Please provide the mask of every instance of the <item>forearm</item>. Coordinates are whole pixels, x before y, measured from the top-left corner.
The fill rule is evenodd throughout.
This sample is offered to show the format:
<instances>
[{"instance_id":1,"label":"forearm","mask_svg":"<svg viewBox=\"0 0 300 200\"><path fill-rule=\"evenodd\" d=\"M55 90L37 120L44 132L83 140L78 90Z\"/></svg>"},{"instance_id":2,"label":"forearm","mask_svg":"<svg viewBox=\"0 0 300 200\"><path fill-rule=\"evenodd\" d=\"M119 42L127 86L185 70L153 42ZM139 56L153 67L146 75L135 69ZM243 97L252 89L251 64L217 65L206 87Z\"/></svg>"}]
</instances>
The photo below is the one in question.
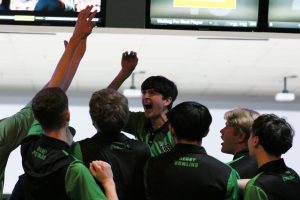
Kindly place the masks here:
<instances>
[{"instance_id":1,"label":"forearm","mask_svg":"<svg viewBox=\"0 0 300 200\"><path fill-rule=\"evenodd\" d=\"M80 41L77 48L76 49L74 53L74 55L67 73L66 78L63 85L63 90L65 90L66 91L69 87L75 75L79 65L86 51L86 45L87 39L84 39Z\"/></svg>"},{"instance_id":2,"label":"forearm","mask_svg":"<svg viewBox=\"0 0 300 200\"><path fill-rule=\"evenodd\" d=\"M69 65L74 55L76 48L79 44L81 40L82 39L73 35L70 40L69 44L67 47L60 60L56 67L55 71L46 87L59 87L63 89L64 91L66 88L64 86L66 79L66 75L68 70L69 70L67 66Z\"/></svg>"},{"instance_id":3,"label":"forearm","mask_svg":"<svg viewBox=\"0 0 300 200\"><path fill-rule=\"evenodd\" d=\"M138 59L136 53L136 52L131 51L129 54L127 51L122 54L121 65L122 66L121 70L111 83L109 85L107 88L118 90L119 88L123 83L133 72L138 62Z\"/></svg>"},{"instance_id":4,"label":"forearm","mask_svg":"<svg viewBox=\"0 0 300 200\"><path fill-rule=\"evenodd\" d=\"M118 90L123 83L131 74L132 73L127 73L122 70L121 70L111 83L109 85L107 88L114 89L114 90Z\"/></svg>"},{"instance_id":5,"label":"forearm","mask_svg":"<svg viewBox=\"0 0 300 200\"><path fill-rule=\"evenodd\" d=\"M4 153L5 155L7 151L9 152L16 148L24 137L28 134L27 133L31 126L34 120L34 118L31 107L28 105L20 111L12 116L5 119L0 123L0 141L1 145L0 158Z\"/></svg>"},{"instance_id":6,"label":"forearm","mask_svg":"<svg viewBox=\"0 0 300 200\"><path fill-rule=\"evenodd\" d=\"M108 200L118 200L118 196L117 196L115 184L113 180L109 181L103 184L104 190L105 190L105 194Z\"/></svg>"}]
</instances>

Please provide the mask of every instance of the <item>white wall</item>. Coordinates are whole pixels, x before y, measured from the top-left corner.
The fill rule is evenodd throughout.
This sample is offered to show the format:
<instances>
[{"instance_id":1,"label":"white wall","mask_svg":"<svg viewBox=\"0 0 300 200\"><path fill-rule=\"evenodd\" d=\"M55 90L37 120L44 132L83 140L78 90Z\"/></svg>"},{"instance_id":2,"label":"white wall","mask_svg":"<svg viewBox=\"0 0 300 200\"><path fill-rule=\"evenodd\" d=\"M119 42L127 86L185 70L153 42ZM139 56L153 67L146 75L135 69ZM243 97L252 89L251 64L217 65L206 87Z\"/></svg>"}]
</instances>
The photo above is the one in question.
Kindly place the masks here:
<instances>
[{"instance_id":1,"label":"white wall","mask_svg":"<svg viewBox=\"0 0 300 200\"><path fill-rule=\"evenodd\" d=\"M209 135L205 138L203 142L208 154L212 155L224 162L230 161L232 158L232 156L221 153L220 149L221 147L221 141L220 134L219 130L224 127L225 122L223 119L223 113L229 109L216 109L210 108L211 113L213 117L213 121L211 127ZM297 164L297 152L300 152L300 137L298 134L298 130L300 130L300 124L297 122L300 117L300 111L290 111L268 110L257 110L261 113L274 113L280 116L284 116L293 126L296 132L294 140L294 144L291 150L283 156L285 159L287 164L296 171L300 174L300 168L299 161ZM88 137L92 136L95 132L90 119L87 106L70 105L71 115L71 124L77 131L75 138L75 140L79 140ZM16 149L10 156L8 164L6 168L5 180L4 189L4 193L11 193L15 183L17 180L19 175L23 173L20 156L19 149ZM0 104L0 119L9 116L13 114L23 107L23 105L17 104Z\"/></svg>"}]
</instances>

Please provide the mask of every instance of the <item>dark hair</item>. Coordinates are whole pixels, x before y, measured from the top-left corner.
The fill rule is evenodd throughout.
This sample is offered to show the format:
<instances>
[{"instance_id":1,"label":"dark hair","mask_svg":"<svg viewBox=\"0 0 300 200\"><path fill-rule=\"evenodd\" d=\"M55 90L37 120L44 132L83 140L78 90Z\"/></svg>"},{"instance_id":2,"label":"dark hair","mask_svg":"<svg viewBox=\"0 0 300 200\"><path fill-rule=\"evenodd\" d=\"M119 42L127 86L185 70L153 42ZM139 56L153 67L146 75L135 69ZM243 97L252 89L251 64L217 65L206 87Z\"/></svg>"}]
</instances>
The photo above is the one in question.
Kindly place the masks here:
<instances>
[{"instance_id":1,"label":"dark hair","mask_svg":"<svg viewBox=\"0 0 300 200\"><path fill-rule=\"evenodd\" d=\"M178 139L184 139L192 141L200 140L207 135L205 134L209 131L209 127L212 121L212 117L207 107L204 106L196 102L184 102L175 106L168 114L168 118L171 125L174 129L176 135Z\"/></svg>"},{"instance_id":2,"label":"dark hair","mask_svg":"<svg viewBox=\"0 0 300 200\"><path fill-rule=\"evenodd\" d=\"M36 94L32 101L32 107L33 113L35 117L39 122L44 130L52 131L53 130L57 130L61 128L65 125L67 121L65 113L68 111L68 99L65 93L62 89L55 87L53 88L47 88L40 91Z\"/></svg>"},{"instance_id":3,"label":"dark hair","mask_svg":"<svg viewBox=\"0 0 300 200\"><path fill-rule=\"evenodd\" d=\"M278 156L287 152L292 146L293 138L294 134L294 130L286 120L277 116L273 114L266 114L259 116L254 122L252 128L252 135L254 136L258 136L260 144L262 145L266 152L273 155Z\"/></svg>"},{"instance_id":4,"label":"dark hair","mask_svg":"<svg viewBox=\"0 0 300 200\"><path fill-rule=\"evenodd\" d=\"M89 110L91 118L93 122L101 131L106 132L115 133L119 133L128 121L129 113L128 103L127 99L123 95L116 91L112 89L104 89L93 93L89 103L90 110Z\"/></svg>"},{"instance_id":5,"label":"dark hair","mask_svg":"<svg viewBox=\"0 0 300 200\"><path fill-rule=\"evenodd\" d=\"M142 83L141 88L142 91L150 89L152 89L162 95L164 99L166 99L170 97L172 98L172 101L168 106L169 111L172 107L173 102L176 100L178 93L177 87L174 82L162 76L152 76L148 78Z\"/></svg>"}]
</instances>

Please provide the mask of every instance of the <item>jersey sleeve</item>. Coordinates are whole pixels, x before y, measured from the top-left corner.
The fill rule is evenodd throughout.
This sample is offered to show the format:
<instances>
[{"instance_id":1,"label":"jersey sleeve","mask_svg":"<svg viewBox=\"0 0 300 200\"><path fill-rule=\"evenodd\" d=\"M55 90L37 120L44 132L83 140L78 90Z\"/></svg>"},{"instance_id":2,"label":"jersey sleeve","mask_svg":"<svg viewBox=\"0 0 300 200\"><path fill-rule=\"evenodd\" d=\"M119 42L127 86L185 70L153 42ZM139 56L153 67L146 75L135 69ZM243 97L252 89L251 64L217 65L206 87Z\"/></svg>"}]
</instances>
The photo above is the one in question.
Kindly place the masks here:
<instances>
[{"instance_id":1,"label":"jersey sleeve","mask_svg":"<svg viewBox=\"0 0 300 200\"><path fill-rule=\"evenodd\" d=\"M26 136L34 120L34 118L31 107L30 106L24 108L20 111L12 116L4 119L0 122L0 153L1 161L5 156L1 154L8 154L18 146L23 138Z\"/></svg>"},{"instance_id":2,"label":"jersey sleeve","mask_svg":"<svg viewBox=\"0 0 300 200\"><path fill-rule=\"evenodd\" d=\"M233 169L232 170L229 177L227 185L227 190L225 199L228 200L237 200L239 199L238 186L237 181L239 177L238 173Z\"/></svg>"},{"instance_id":3,"label":"jersey sleeve","mask_svg":"<svg viewBox=\"0 0 300 200\"><path fill-rule=\"evenodd\" d=\"M143 112L130 112L129 119L126 125L123 130L124 131L133 135L137 137L138 137L138 135L140 127L143 127L145 122L145 116Z\"/></svg>"},{"instance_id":4,"label":"jersey sleeve","mask_svg":"<svg viewBox=\"0 0 300 200\"><path fill-rule=\"evenodd\" d=\"M28 105L17 113L10 117L0 120L0 200L2 197L3 186L4 180L4 173L8 158L11 152L18 147L22 139L26 136L31 125L34 119L34 118L31 107L31 103L28 104Z\"/></svg>"},{"instance_id":5,"label":"jersey sleeve","mask_svg":"<svg viewBox=\"0 0 300 200\"><path fill-rule=\"evenodd\" d=\"M66 192L68 196L70 199L79 200L85 199L92 200L105 200L107 199L105 195L102 190L98 186L95 181L88 169L80 162L78 161L73 161L75 162L71 163L68 169L66 174L65 181Z\"/></svg>"},{"instance_id":6,"label":"jersey sleeve","mask_svg":"<svg viewBox=\"0 0 300 200\"><path fill-rule=\"evenodd\" d=\"M266 193L259 187L254 185L254 180L255 182L256 178L251 179L247 184L244 192L244 200L268 200L268 197Z\"/></svg>"},{"instance_id":7,"label":"jersey sleeve","mask_svg":"<svg viewBox=\"0 0 300 200\"><path fill-rule=\"evenodd\" d=\"M71 149L71 153L74 157L83 162L83 157L80 144L79 142L76 142L72 144Z\"/></svg>"}]
</instances>

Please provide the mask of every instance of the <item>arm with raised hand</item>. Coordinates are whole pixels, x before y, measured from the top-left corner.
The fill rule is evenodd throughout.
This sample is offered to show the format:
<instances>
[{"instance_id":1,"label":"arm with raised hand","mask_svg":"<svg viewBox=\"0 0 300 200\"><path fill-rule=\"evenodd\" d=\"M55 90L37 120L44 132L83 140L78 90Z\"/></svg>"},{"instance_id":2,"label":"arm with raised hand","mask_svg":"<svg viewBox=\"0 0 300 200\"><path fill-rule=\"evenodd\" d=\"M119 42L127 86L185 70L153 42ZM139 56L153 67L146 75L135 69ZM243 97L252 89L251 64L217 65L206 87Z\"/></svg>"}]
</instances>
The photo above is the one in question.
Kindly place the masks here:
<instances>
[{"instance_id":1,"label":"arm with raised hand","mask_svg":"<svg viewBox=\"0 0 300 200\"><path fill-rule=\"evenodd\" d=\"M78 46L75 51L74 55L68 70L66 76L63 88L69 88L70 85L77 70L82 58L83 58L84 54L85 54L86 48L87 39L82 39L84 40L81 40ZM65 40L64 43L66 49L69 43L69 42Z\"/></svg>"},{"instance_id":2,"label":"arm with raised hand","mask_svg":"<svg viewBox=\"0 0 300 200\"><path fill-rule=\"evenodd\" d=\"M119 73L109 85L107 88L112 88L110 89L118 90L119 88L127 78L131 75L138 63L138 58L136 52L131 51L129 54L127 51L122 54L121 65L122 67Z\"/></svg>"},{"instance_id":3,"label":"arm with raised hand","mask_svg":"<svg viewBox=\"0 0 300 200\"><path fill-rule=\"evenodd\" d=\"M90 33L95 25L92 21L93 17L95 16L96 12L90 13L92 6L89 6L81 12L78 17L74 32L66 49L57 65L55 70L50 80L44 87L60 87L66 91L76 71L76 70L69 69L70 65L75 53L76 52L80 53L82 47L80 46L81 41L84 45L86 38ZM10 152L14 150L20 143L20 142L26 135L34 119L30 106L30 103L23 109L14 115L3 120L0 124L0 188L0 200L2 196L3 183L4 179L4 172L5 168ZM66 77L68 70L71 75ZM78 50L75 48L79 45Z\"/></svg>"},{"instance_id":4,"label":"arm with raised hand","mask_svg":"<svg viewBox=\"0 0 300 200\"><path fill-rule=\"evenodd\" d=\"M80 61L84 54L86 46L86 39L90 34L95 26L95 24L92 20L96 14L96 11L91 13L93 6L88 6L79 13L75 28L72 36L69 41L61 58L58 63L54 72L49 82L45 87L59 87L66 91L71 83L76 71Z\"/></svg>"},{"instance_id":5,"label":"arm with raised hand","mask_svg":"<svg viewBox=\"0 0 300 200\"><path fill-rule=\"evenodd\" d=\"M104 187L105 193L106 196L108 200L118 200L118 196L117 196L115 184L113 179L113 175L111 167L107 162L97 160L90 163L90 167L89 167L92 174L102 185Z\"/></svg>"},{"instance_id":6,"label":"arm with raised hand","mask_svg":"<svg viewBox=\"0 0 300 200\"><path fill-rule=\"evenodd\" d=\"M92 21L92 18L95 16L96 12L90 13L92 8L93 7L89 6L81 12L78 17L74 32L66 49L57 65L55 70L50 80L44 87L60 87L66 91L69 86L74 75L76 70L69 69L70 65L75 53L76 48L79 44L79 52L80 50L80 44L83 39L83 42L91 32L95 25ZM2 197L2 193L4 178L4 172L7 162L10 153L19 145L21 140L25 137L34 119L31 108L30 102L26 107L14 115L5 119L1 120L0 127L0 200ZM67 77L66 75L68 71L71 75Z\"/></svg>"}]
</instances>

